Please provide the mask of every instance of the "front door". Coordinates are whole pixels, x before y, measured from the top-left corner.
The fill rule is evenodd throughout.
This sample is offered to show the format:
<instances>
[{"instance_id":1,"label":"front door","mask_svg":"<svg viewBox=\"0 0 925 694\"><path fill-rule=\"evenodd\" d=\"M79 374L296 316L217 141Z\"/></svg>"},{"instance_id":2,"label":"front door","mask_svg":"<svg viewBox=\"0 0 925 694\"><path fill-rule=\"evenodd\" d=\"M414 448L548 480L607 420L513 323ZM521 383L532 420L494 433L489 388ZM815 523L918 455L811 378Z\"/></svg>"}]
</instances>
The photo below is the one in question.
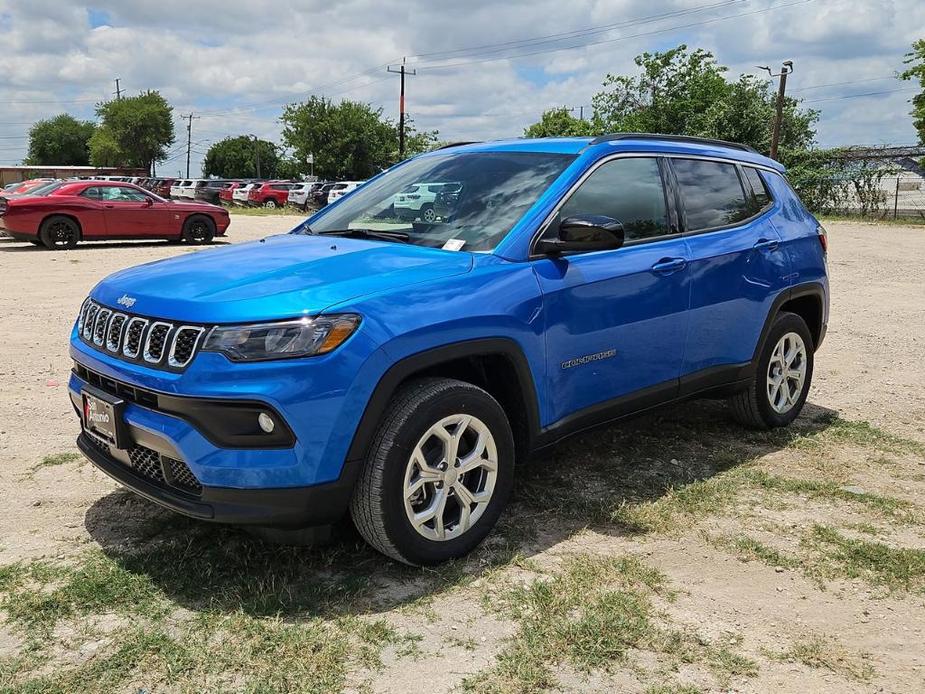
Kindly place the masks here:
<instances>
[{"instance_id":1,"label":"front door","mask_svg":"<svg viewBox=\"0 0 925 694\"><path fill-rule=\"evenodd\" d=\"M610 406L632 409L670 398L676 394L686 335L690 277L686 241L679 235L673 209L669 206L664 184L665 163L654 157L620 157L600 164L565 202L543 235L555 235L561 219L580 214L604 215L623 223L627 242L618 250L570 254L533 261L544 298L546 325L547 380L550 397L544 424L548 426L580 411L595 407L611 412Z\"/></svg>"},{"instance_id":2,"label":"front door","mask_svg":"<svg viewBox=\"0 0 925 694\"><path fill-rule=\"evenodd\" d=\"M169 235L169 211L166 204L139 190L123 186L101 186L102 200L107 233L108 237L153 238L163 238Z\"/></svg>"}]
</instances>

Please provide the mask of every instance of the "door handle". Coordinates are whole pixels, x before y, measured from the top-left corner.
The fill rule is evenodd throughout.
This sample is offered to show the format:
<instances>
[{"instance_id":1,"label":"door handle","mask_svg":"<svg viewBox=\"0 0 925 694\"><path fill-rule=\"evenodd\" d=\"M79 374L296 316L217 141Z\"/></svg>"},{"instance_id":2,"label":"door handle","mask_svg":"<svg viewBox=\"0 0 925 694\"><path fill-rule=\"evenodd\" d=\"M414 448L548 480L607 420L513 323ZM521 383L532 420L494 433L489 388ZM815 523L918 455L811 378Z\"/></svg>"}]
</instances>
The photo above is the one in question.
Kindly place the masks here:
<instances>
[{"instance_id":1,"label":"door handle","mask_svg":"<svg viewBox=\"0 0 925 694\"><path fill-rule=\"evenodd\" d=\"M660 274L669 274L680 270L686 267L687 261L683 258L666 258L662 259L652 266L651 270L655 273Z\"/></svg>"},{"instance_id":2,"label":"door handle","mask_svg":"<svg viewBox=\"0 0 925 694\"><path fill-rule=\"evenodd\" d=\"M766 250L771 251L776 250L779 246L779 240L770 240L762 239L754 244L753 248L757 250Z\"/></svg>"},{"instance_id":3,"label":"door handle","mask_svg":"<svg viewBox=\"0 0 925 694\"><path fill-rule=\"evenodd\" d=\"M114 205L112 204L105 204L104 207L108 209L113 209L114 207Z\"/></svg>"}]
</instances>

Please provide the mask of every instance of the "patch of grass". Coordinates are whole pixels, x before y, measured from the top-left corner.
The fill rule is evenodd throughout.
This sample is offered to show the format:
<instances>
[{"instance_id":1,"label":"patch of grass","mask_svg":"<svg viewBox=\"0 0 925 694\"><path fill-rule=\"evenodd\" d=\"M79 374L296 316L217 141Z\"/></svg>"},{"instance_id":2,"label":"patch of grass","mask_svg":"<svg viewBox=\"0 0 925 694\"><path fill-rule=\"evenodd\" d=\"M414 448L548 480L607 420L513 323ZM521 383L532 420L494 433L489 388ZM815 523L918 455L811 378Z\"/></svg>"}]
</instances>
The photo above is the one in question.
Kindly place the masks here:
<instances>
[{"instance_id":1,"label":"patch of grass","mask_svg":"<svg viewBox=\"0 0 925 694\"><path fill-rule=\"evenodd\" d=\"M46 456L38 463L32 467L32 471L47 467L58 466L84 459L79 452L63 452Z\"/></svg>"},{"instance_id":2,"label":"patch of grass","mask_svg":"<svg viewBox=\"0 0 925 694\"><path fill-rule=\"evenodd\" d=\"M151 614L163 610L161 596L148 577L129 572L101 554L94 552L83 558L76 567L36 562L25 569L20 568L17 582L7 585L7 592L1 604L7 615L7 619L28 631L34 629L46 635L60 619L102 612L131 612L135 614Z\"/></svg>"},{"instance_id":3,"label":"patch of grass","mask_svg":"<svg viewBox=\"0 0 925 694\"><path fill-rule=\"evenodd\" d=\"M672 683L670 684L661 684L650 686L645 689L645 694L702 694L703 690L693 685L685 684Z\"/></svg>"},{"instance_id":4,"label":"patch of grass","mask_svg":"<svg viewBox=\"0 0 925 694\"><path fill-rule=\"evenodd\" d=\"M871 681L875 673L873 666L868 661L870 657L865 654L856 654L848 652L836 638L817 634L800 639L793 643L790 649L777 657L782 660L801 663L811 668L824 669L852 680L866 683Z\"/></svg>"},{"instance_id":5,"label":"patch of grass","mask_svg":"<svg viewBox=\"0 0 925 694\"><path fill-rule=\"evenodd\" d=\"M925 445L917 441L889 433L864 421L845 420L839 417L831 418L826 427L795 440L793 446L799 448L815 448L827 443L848 444L890 453L910 453L925 457Z\"/></svg>"},{"instance_id":6,"label":"patch of grass","mask_svg":"<svg viewBox=\"0 0 925 694\"><path fill-rule=\"evenodd\" d=\"M692 635L662 626L663 616L655 608L651 597L657 594L670 598L663 574L632 556L613 558L589 555L575 555L565 558L557 575L539 575L531 583L511 585L490 600L496 609L519 625L517 634L501 652L493 669L466 680L463 685L468 691L491 692L528 692L557 687L552 668L563 663L585 672L597 669L607 670L625 661L631 649L644 649L679 659L702 660L724 678L732 674L752 675L756 670L754 663L734 654L724 647L705 644Z\"/></svg>"},{"instance_id":7,"label":"patch of grass","mask_svg":"<svg viewBox=\"0 0 925 694\"><path fill-rule=\"evenodd\" d=\"M793 568L799 566L800 562L794 557L785 554L769 546L750 536L743 535L737 537L721 538L714 543L731 550L738 556L747 561L758 561L773 567Z\"/></svg>"},{"instance_id":8,"label":"patch of grass","mask_svg":"<svg viewBox=\"0 0 925 694\"><path fill-rule=\"evenodd\" d=\"M820 221L825 225L829 222L841 222L864 223L876 226L888 225L893 226L920 227L925 226L925 220L918 218L900 218L895 220L891 217L876 218L859 215L828 215L824 217L820 217Z\"/></svg>"},{"instance_id":9,"label":"patch of grass","mask_svg":"<svg viewBox=\"0 0 925 694\"><path fill-rule=\"evenodd\" d=\"M296 216L302 218L308 216L312 212L304 212L295 208L285 207L270 208L254 207L228 206L226 208L232 216Z\"/></svg>"},{"instance_id":10,"label":"patch of grass","mask_svg":"<svg viewBox=\"0 0 925 694\"><path fill-rule=\"evenodd\" d=\"M892 547L883 543L850 538L827 526L816 525L803 541L804 546L816 555L814 572L822 576L861 579L872 585L886 588L892 591L902 591L914 593L925 593L925 550Z\"/></svg>"}]
</instances>

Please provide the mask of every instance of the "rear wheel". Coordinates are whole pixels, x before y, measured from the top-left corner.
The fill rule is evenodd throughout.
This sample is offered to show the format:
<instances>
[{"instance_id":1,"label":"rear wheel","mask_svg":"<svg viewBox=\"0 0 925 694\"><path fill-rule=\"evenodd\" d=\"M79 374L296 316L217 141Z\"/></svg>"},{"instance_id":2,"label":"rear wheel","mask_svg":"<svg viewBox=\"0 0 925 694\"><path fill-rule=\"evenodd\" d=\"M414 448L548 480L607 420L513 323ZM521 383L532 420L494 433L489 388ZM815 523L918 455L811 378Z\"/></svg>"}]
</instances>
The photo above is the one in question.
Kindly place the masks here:
<instances>
[{"instance_id":1,"label":"rear wheel","mask_svg":"<svg viewBox=\"0 0 925 694\"><path fill-rule=\"evenodd\" d=\"M194 216L187 219L183 228L183 239L189 243L195 245L201 245L210 243L213 239L215 234L215 227L214 223L210 218L203 216Z\"/></svg>"},{"instance_id":2,"label":"rear wheel","mask_svg":"<svg viewBox=\"0 0 925 694\"><path fill-rule=\"evenodd\" d=\"M351 502L351 516L359 532L377 551L411 565L431 565L465 555L485 538L497 521L507 501L513 481L514 446L510 425L502 408L487 392L469 383L450 379L424 379L407 384L393 399L373 441Z\"/></svg>"},{"instance_id":3,"label":"rear wheel","mask_svg":"<svg viewBox=\"0 0 925 694\"><path fill-rule=\"evenodd\" d=\"M80 237L80 227L73 219L62 216L51 216L42 223L39 234L40 241L48 248L52 250L59 250L74 249Z\"/></svg>"},{"instance_id":4,"label":"rear wheel","mask_svg":"<svg viewBox=\"0 0 925 694\"><path fill-rule=\"evenodd\" d=\"M783 311L775 319L759 358L754 379L746 389L732 396L729 401L733 417L747 426L764 429L786 426L798 416L805 403L811 383L814 363L813 344L812 336L804 320L798 315Z\"/></svg>"}]
</instances>

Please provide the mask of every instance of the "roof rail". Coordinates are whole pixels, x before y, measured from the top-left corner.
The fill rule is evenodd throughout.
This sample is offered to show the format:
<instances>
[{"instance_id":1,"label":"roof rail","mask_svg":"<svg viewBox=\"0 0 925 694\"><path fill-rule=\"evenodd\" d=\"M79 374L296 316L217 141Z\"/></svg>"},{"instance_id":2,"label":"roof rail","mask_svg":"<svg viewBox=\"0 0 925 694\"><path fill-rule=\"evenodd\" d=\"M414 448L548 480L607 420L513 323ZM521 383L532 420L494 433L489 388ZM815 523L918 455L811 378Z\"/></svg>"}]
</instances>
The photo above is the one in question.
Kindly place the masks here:
<instances>
[{"instance_id":1,"label":"roof rail","mask_svg":"<svg viewBox=\"0 0 925 694\"><path fill-rule=\"evenodd\" d=\"M633 139L654 140L699 144L713 145L731 148L758 154L757 150L748 145L716 139L690 136L650 133L616 133L597 136L588 145L595 145L615 140Z\"/></svg>"},{"instance_id":2,"label":"roof rail","mask_svg":"<svg viewBox=\"0 0 925 694\"><path fill-rule=\"evenodd\" d=\"M444 144L438 147L434 151L455 147L473 144L479 144L481 141L458 141Z\"/></svg>"}]
</instances>

